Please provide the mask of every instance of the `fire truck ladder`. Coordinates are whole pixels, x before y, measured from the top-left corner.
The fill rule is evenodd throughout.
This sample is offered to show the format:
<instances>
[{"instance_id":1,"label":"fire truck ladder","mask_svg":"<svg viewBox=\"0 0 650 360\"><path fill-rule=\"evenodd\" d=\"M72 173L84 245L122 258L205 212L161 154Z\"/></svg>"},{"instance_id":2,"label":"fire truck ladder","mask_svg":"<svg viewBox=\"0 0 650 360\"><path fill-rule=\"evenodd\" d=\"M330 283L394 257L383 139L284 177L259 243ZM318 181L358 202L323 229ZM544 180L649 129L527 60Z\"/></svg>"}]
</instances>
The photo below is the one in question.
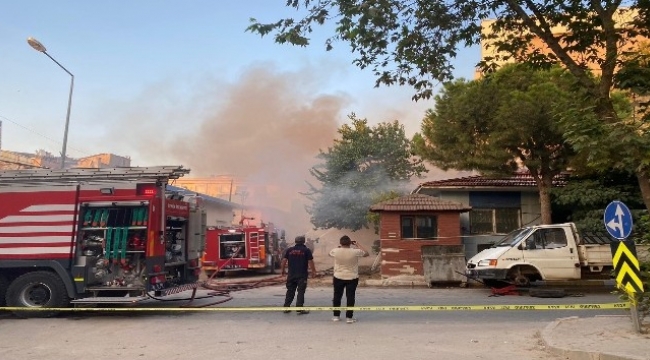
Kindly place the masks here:
<instances>
[{"instance_id":1,"label":"fire truck ladder","mask_svg":"<svg viewBox=\"0 0 650 360\"><path fill-rule=\"evenodd\" d=\"M191 169L185 169L181 166L160 166L156 167L134 167L112 168L78 168L58 170L46 169L4 170L0 170L0 186L21 185L40 185L44 184L53 185L58 184L63 185L67 185L75 183L94 183L113 182L120 181L124 182L145 181L162 183L166 183L171 179L177 179L189 173Z\"/></svg>"}]
</instances>

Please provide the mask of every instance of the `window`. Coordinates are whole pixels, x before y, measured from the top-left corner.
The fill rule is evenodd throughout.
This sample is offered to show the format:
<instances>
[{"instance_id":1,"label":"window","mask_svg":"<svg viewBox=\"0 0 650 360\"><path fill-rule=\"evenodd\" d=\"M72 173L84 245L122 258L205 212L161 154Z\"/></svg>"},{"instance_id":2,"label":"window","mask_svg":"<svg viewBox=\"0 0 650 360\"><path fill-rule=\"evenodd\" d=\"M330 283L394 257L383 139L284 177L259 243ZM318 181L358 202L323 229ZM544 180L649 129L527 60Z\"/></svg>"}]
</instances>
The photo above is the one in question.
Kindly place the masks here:
<instances>
[{"instance_id":1,"label":"window","mask_svg":"<svg viewBox=\"0 0 650 360\"><path fill-rule=\"evenodd\" d=\"M437 218L434 216L415 216L410 215L401 217L401 238L406 239L435 239L437 236Z\"/></svg>"},{"instance_id":2,"label":"window","mask_svg":"<svg viewBox=\"0 0 650 360\"><path fill-rule=\"evenodd\" d=\"M567 240L565 232L563 229L556 228L552 229L541 229L537 230L534 234L534 241L536 249L543 249L541 248L549 249L558 248L567 246Z\"/></svg>"},{"instance_id":3,"label":"window","mask_svg":"<svg viewBox=\"0 0 650 360\"><path fill-rule=\"evenodd\" d=\"M245 245L244 234L238 233L240 234L222 234L219 236L220 248L220 259L241 258L245 258Z\"/></svg>"},{"instance_id":4,"label":"window","mask_svg":"<svg viewBox=\"0 0 650 360\"><path fill-rule=\"evenodd\" d=\"M470 232L473 234L506 234L520 227L520 210L516 208L498 208L496 209L474 209L470 211Z\"/></svg>"}]
</instances>

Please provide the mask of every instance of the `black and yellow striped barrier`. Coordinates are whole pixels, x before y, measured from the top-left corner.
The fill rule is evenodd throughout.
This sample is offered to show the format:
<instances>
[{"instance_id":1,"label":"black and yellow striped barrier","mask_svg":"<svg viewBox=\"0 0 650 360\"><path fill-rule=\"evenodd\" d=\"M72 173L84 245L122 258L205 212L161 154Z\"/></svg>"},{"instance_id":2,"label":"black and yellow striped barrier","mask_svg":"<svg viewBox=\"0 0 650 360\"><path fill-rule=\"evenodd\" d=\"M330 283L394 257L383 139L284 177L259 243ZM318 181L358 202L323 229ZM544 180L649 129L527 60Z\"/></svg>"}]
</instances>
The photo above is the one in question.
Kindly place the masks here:
<instances>
[{"instance_id":1,"label":"black and yellow striped barrier","mask_svg":"<svg viewBox=\"0 0 650 360\"><path fill-rule=\"evenodd\" d=\"M616 276L616 282L618 286L632 296L635 294L640 294L644 292L644 286L640 272L640 265L636 253L635 245L634 241L628 240L623 241L612 242L611 247L613 258L613 264Z\"/></svg>"}]
</instances>

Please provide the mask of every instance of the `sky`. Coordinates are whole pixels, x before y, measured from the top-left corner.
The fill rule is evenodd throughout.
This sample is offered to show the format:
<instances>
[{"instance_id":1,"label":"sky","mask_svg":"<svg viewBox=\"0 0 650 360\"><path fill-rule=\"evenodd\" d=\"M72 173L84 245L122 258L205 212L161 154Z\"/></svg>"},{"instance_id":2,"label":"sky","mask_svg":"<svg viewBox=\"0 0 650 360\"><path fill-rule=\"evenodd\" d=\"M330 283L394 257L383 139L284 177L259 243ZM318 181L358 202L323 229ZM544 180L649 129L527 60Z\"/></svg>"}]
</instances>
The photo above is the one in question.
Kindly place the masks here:
<instances>
[{"instance_id":1,"label":"sky","mask_svg":"<svg viewBox=\"0 0 650 360\"><path fill-rule=\"evenodd\" d=\"M113 153L131 158L134 166L182 164L193 169L193 176L232 174L261 181L289 181L297 187L319 151L331 145L337 130L351 112L373 124L399 119L409 137L419 130L425 111L433 106L432 101L411 101L414 91L411 87L374 87L375 79L371 71L360 69L352 64L354 57L346 43L337 43L332 51L325 51L324 40L332 34L332 26L316 28L311 46L303 47L275 44L272 39L245 31L251 17L267 22L300 15L283 0L195 1L145 0L134 1L30 0L14 1L2 0L0 8L0 119L2 123L1 149L33 153L40 148L58 155L61 150L71 77L47 57L31 48L25 40L31 36L41 41L50 55L75 75L67 155L77 158L99 153ZM471 78L480 55L477 48L460 50L455 76Z\"/></svg>"}]
</instances>

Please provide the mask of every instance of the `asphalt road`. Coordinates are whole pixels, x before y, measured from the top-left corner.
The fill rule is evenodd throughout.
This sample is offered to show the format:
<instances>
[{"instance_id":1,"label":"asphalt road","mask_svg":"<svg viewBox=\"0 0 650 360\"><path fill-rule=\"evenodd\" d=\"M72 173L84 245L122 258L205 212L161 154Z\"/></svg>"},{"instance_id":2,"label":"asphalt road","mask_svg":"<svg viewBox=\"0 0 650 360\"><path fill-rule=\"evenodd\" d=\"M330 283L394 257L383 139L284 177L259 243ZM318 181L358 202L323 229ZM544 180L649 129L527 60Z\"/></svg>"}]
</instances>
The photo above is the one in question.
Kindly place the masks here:
<instances>
[{"instance_id":1,"label":"asphalt road","mask_svg":"<svg viewBox=\"0 0 650 360\"><path fill-rule=\"evenodd\" d=\"M50 319L20 319L4 314L0 319L0 359L30 360L79 359L109 360L119 356L125 359L199 359L212 358L261 359L293 359L306 357L310 360L339 358L370 359L405 358L410 359L502 359L506 358L559 359L550 355L541 344L538 332L556 318L571 316L588 317L607 314L625 314L624 310L524 310L516 311L383 312L369 311L355 313L360 322L354 324L332 323L330 311L316 311L307 315L285 314L281 312L143 313L69 313ZM485 305L610 303L620 301L614 294L586 294L582 297L568 297L556 299L544 299L521 296L490 297L487 289L359 288L357 306L388 305ZM285 295L282 285L230 293L233 298L219 307L280 306ZM326 287L307 289L307 306L331 306L331 289ZM165 306L169 304L153 303L145 306Z\"/></svg>"}]
</instances>

